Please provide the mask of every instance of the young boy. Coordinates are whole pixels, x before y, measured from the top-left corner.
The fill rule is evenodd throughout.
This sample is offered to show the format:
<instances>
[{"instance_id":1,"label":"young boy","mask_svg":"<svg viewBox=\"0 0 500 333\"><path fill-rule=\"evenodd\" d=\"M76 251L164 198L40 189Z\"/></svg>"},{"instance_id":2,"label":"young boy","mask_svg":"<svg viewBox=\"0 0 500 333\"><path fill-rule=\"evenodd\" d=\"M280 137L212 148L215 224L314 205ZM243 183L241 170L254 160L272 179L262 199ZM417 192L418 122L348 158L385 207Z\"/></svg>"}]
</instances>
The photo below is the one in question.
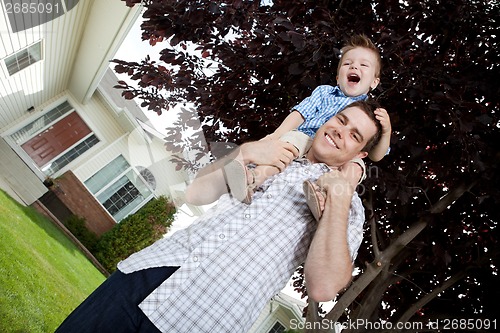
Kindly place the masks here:
<instances>
[{"instance_id":1,"label":"young boy","mask_svg":"<svg viewBox=\"0 0 500 333\"><path fill-rule=\"evenodd\" d=\"M353 102L367 99L370 91L376 88L380 81L381 59L377 48L365 35L355 35L343 48L337 71L337 87L326 85L317 87L310 96L293 108L291 112L274 132L262 140L280 140L292 143L298 151L298 156L302 156L308 149L317 129L342 109ZM224 169L228 186L233 197L245 203L250 203L254 189L262 184L266 178L281 171L274 166L258 165L254 168L248 168L234 161L226 165ZM390 118L385 109L380 108L375 111L377 119L381 122L383 132L379 144L372 149L368 155L371 160L378 161L382 159L388 150L390 142L391 128ZM356 159L344 166L341 171L354 187L366 177L364 162L360 159ZM309 203L315 217L319 218L318 204L313 197Z\"/></svg>"}]
</instances>

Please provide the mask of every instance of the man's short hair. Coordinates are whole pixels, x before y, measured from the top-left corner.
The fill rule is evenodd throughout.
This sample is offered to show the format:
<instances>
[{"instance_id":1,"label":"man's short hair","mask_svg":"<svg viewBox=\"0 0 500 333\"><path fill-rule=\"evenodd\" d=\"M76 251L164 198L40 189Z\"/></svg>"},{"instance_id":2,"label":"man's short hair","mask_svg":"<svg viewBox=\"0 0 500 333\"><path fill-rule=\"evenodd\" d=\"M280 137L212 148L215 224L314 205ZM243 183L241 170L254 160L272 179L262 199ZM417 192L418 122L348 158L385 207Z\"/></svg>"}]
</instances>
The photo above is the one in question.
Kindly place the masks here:
<instances>
[{"instance_id":1,"label":"man's short hair","mask_svg":"<svg viewBox=\"0 0 500 333\"><path fill-rule=\"evenodd\" d=\"M361 109L374 123L377 129L375 135L370 138L365 146L361 151L368 152L375 146L378 144L382 135L382 127L380 122L376 119L374 111L381 106L374 100L368 99L370 100L358 101L354 102L348 105L342 109L339 113L348 108L357 107Z\"/></svg>"},{"instance_id":2,"label":"man's short hair","mask_svg":"<svg viewBox=\"0 0 500 333\"><path fill-rule=\"evenodd\" d=\"M375 53L377 60L377 67L375 73L375 77L380 78L381 70L382 66L382 62L379 50L375 44L365 35L353 35L349 40L346 45L341 48L341 56L337 70L337 74L343 61L345 54L349 51L356 48L360 47L368 49Z\"/></svg>"}]
</instances>

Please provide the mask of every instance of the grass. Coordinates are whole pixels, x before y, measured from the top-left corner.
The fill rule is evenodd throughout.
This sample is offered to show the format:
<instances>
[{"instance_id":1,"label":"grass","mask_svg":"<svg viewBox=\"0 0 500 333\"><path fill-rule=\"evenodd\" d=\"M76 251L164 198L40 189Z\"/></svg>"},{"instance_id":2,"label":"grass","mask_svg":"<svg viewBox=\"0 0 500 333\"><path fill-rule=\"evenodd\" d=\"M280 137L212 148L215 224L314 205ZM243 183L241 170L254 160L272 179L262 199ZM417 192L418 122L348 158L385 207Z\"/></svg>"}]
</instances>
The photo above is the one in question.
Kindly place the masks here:
<instances>
[{"instance_id":1,"label":"grass","mask_svg":"<svg viewBox=\"0 0 500 333\"><path fill-rule=\"evenodd\" d=\"M0 190L0 333L26 333L53 332L72 310L82 302L105 278L67 238L46 218L31 208L20 205L4 192Z\"/></svg>"}]
</instances>

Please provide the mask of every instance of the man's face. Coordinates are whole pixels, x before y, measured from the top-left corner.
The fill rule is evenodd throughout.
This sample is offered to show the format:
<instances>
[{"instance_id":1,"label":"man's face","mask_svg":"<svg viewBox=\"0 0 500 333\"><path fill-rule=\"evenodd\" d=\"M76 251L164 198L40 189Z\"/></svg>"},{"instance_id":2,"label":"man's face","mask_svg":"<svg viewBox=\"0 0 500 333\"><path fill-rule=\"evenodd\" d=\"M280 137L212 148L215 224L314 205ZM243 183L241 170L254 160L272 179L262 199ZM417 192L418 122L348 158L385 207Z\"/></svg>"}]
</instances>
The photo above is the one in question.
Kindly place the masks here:
<instances>
[{"instance_id":1,"label":"man's face","mask_svg":"<svg viewBox=\"0 0 500 333\"><path fill-rule=\"evenodd\" d=\"M366 94L377 86L380 81L381 80L375 76L378 68L377 57L373 51L369 49L361 47L357 47L345 53L341 60L337 75L337 83L346 96L354 97Z\"/></svg>"},{"instance_id":2,"label":"man's face","mask_svg":"<svg viewBox=\"0 0 500 333\"><path fill-rule=\"evenodd\" d=\"M367 152L361 152L369 140L376 134L377 130L376 126L366 113L358 107L348 107L345 110L333 117L320 128L316 134L311 148L308 153L307 157L313 162L322 162L332 166L340 166L356 157L362 158L367 156Z\"/></svg>"}]
</instances>

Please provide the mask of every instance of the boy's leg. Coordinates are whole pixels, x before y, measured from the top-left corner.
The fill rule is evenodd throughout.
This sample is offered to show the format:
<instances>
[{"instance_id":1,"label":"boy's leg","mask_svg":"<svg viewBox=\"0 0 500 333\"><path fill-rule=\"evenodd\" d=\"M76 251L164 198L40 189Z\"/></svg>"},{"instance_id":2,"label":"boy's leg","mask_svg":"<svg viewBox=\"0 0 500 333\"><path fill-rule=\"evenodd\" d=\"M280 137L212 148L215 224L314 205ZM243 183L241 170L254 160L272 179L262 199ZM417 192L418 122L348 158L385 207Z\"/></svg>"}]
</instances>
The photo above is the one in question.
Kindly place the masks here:
<instances>
[{"instance_id":1,"label":"boy's leg","mask_svg":"<svg viewBox=\"0 0 500 333\"><path fill-rule=\"evenodd\" d=\"M360 158L354 158L349 162L344 165L339 169L341 173L349 182L353 187L355 187L360 184L364 180L366 179L366 167L364 161Z\"/></svg>"},{"instance_id":2,"label":"boy's leg","mask_svg":"<svg viewBox=\"0 0 500 333\"><path fill-rule=\"evenodd\" d=\"M262 184L267 178L280 172L277 168L273 166L259 165L254 168L249 168L237 161L233 160L224 166L224 171L226 179L226 183L232 196L238 200L247 204L251 203L251 199L254 189ZM304 155L309 149L312 144L312 139L307 135L301 132L295 130L286 133L279 139L282 141L289 142L297 148L300 157Z\"/></svg>"},{"instance_id":3,"label":"boy's leg","mask_svg":"<svg viewBox=\"0 0 500 333\"><path fill-rule=\"evenodd\" d=\"M298 156L301 157L310 149L313 140L307 135L297 130L293 130L288 132L281 136L279 140L290 143L298 150ZM280 171L279 169L273 166L264 165L262 166L258 165L254 170L254 188L259 186L269 177L279 173Z\"/></svg>"},{"instance_id":4,"label":"boy's leg","mask_svg":"<svg viewBox=\"0 0 500 333\"><path fill-rule=\"evenodd\" d=\"M309 150L312 144L312 138L305 134L297 130L293 130L286 133L280 137L280 140L283 141L288 142L294 145L297 149L299 153L298 156L301 157Z\"/></svg>"},{"instance_id":5,"label":"boy's leg","mask_svg":"<svg viewBox=\"0 0 500 333\"><path fill-rule=\"evenodd\" d=\"M106 333L161 332L149 320L138 306L144 299L171 275L176 271L178 267L158 267L126 274L117 270L102 284L81 304L69 315L56 331L56 333Z\"/></svg>"}]
</instances>

